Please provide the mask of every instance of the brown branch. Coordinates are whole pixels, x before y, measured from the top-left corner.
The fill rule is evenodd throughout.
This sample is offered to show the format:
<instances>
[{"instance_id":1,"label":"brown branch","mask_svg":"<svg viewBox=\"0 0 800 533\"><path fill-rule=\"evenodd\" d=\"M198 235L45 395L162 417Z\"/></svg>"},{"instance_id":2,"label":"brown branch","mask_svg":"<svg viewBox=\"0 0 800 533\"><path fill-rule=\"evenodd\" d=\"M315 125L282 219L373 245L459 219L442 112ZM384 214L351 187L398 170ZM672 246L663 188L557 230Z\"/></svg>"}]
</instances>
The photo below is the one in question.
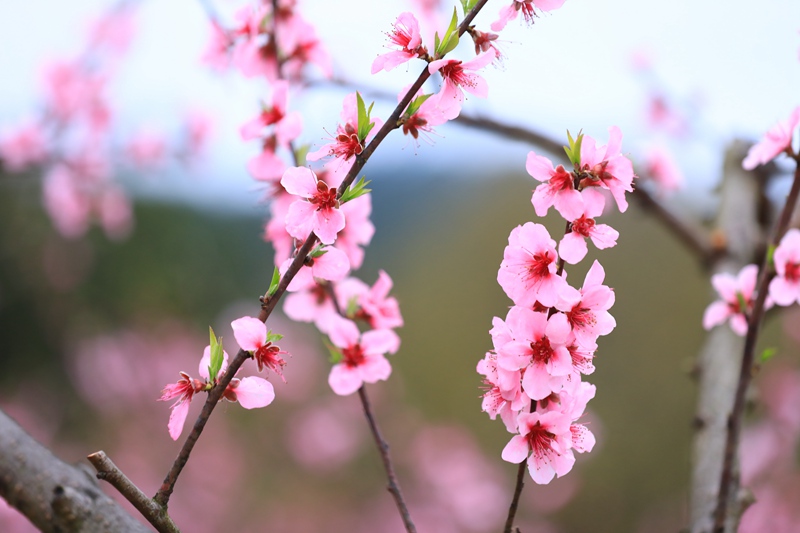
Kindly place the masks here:
<instances>
[{"instance_id":1,"label":"brown branch","mask_svg":"<svg viewBox=\"0 0 800 533\"><path fill-rule=\"evenodd\" d=\"M227 386L244 361L251 356L248 353L240 350L217 385L212 389L194 426L154 499L160 505L166 508L175 484L190 455L192 450L206 423ZM337 197L340 198L345 189L352 183L373 153L390 131L398 128L397 120L430 75L427 65L372 140L360 154L356 156L352 167L340 185ZM291 281L303 265L317 241L317 237L312 233L300 249L280 281L277 290L273 295L265 294L259 319L266 322ZM463 34L473 19L488 0L480 0L459 26L459 35Z\"/></svg>"},{"instance_id":2,"label":"brown branch","mask_svg":"<svg viewBox=\"0 0 800 533\"><path fill-rule=\"evenodd\" d=\"M393 465L389 452L389 445L383 438L378 427L373 414L370 402L366 393L364 384L358 390L364 412L380 454L387 477L388 481L387 490L391 493L393 497L404 524L405 528L408 533L416 533L416 528L413 522L403 496L394 470Z\"/></svg>"},{"instance_id":3,"label":"brown branch","mask_svg":"<svg viewBox=\"0 0 800 533\"><path fill-rule=\"evenodd\" d=\"M47 533L87 533L126 532L145 533L151 530L120 507L117 503L103 493L88 469L68 464L55 457L50 451L35 440L0 409L0 497L22 513L40 530Z\"/></svg>"},{"instance_id":4,"label":"brown branch","mask_svg":"<svg viewBox=\"0 0 800 533\"><path fill-rule=\"evenodd\" d=\"M714 521L714 533L723 533L729 520L728 508L735 461L738 448L745 403L745 394L751 381L757 338L764 315L769 283L774 276L774 269L770 266L768 254L766 253L761 265L757 289L757 297L751 314L748 321L748 326L734 403L728 419L728 429ZM800 194L800 158L798 158L793 182L785 204L774 229L770 242L770 246L777 246L788 228Z\"/></svg>"},{"instance_id":5,"label":"brown branch","mask_svg":"<svg viewBox=\"0 0 800 533\"><path fill-rule=\"evenodd\" d=\"M168 515L165 508L146 496L111 460L103 451L98 451L86 457L97 471L97 478L108 482L122 494L160 533L179 533L179 530Z\"/></svg>"},{"instance_id":6,"label":"brown branch","mask_svg":"<svg viewBox=\"0 0 800 533\"><path fill-rule=\"evenodd\" d=\"M513 525L519 502L524 485L524 476L527 465L527 458L519 464L517 475L514 495L511 502L507 519L505 523L503 533L512 533Z\"/></svg>"}]
</instances>

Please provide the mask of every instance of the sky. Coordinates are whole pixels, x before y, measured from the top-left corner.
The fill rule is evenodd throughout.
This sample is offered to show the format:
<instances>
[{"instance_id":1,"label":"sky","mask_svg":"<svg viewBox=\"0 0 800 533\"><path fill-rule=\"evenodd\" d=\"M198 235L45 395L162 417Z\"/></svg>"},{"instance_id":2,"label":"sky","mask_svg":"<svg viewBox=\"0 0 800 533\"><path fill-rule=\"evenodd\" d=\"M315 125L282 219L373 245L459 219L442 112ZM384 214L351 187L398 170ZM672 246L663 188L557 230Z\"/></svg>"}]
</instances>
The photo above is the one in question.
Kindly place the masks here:
<instances>
[{"instance_id":1,"label":"sky","mask_svg":"<svg viewBox=\"0 0 800 533\"><path fill-rule=\"evenodd\" d=\"M487 115L563 138L565 130L581 130L605 141L608 127L618 125L624 133L623 149L633 153L660 139L668 143L685 172L689 188L710 188L716 179L724 145L736 136L755 140L800 103L800 2L785 0L742 1L678 0L667 2L567 0L562 8L542 15L531 28L513 20L502 34L503 65L484 72L490 88L488 99L468 98L463 113ZM245 163L259 148L238 138L238 127L256 113L258 102L270 93L265 82L241 77L237 72L217 73L199 63L209 35L207 15L200 0L142 1L137 18L137 36L112 86L112 101L119 110L120 129L127 133L142 128L173 130L182 112L195 109L212 113L216 131L197 181L152 180L141 188L152 193L252 203L254 185L245 172ZM93 0L62 2L31 0L0 5L0 131L35 113L43 63L75 55L81 50L89 22L112 3ZM422 63L371 76L370 66L375 56L384 51L385 35L399 12L416 9L413 2L388 0L379 2L299 0L303 14L316 26L333 59L335 74L368 91L372 88L395 94L414 79ZM468 153L470 166L493 170L524 167L524 157L531 147L474 134L448 124L428 143L417 146L396 135L379 152L375 164L405 164L455 169ZM319 144L335 127L345 90L318 86L294 95L289 105L304 112L304 141ZM666 139L648 129L643 115L652 90L657 90L691 118L691 135ZM492 0L476 20L478 27L488 27L506 1ZM218 0L213 6L227 21L241 2ZM645 58L653 68L648 75L634 68L635 58ZM388 115L389 102L377 101L377 114ZM471 52L467 42L456 51L466 58Z\"/></svg>"}]
</instances>

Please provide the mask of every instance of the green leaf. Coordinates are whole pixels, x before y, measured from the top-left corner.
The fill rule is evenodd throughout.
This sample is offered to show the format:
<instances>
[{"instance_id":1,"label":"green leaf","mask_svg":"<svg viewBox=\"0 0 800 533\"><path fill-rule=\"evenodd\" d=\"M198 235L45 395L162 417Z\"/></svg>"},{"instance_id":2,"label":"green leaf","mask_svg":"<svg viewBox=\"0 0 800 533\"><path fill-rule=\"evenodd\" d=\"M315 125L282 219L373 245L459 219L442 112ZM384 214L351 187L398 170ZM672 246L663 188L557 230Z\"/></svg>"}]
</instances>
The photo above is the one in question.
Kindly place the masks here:
<instances>
[{"instance_id":1,"label":"green leaf","mask_svg":"<svg viewBox=\"0 0 800 533\"><path fill-rule=\"evenodd\" d=\"M340 350L331 343L326 339L323 339L323 341L330 354L329 360L332 364L336 364L342 361L343 355Z\"/></svg>"},{"instance_id":2,"label":"green leaf","mask_svg":"<svg viewBox=\"0 0 800 533\"><path fill-rule=\"evenodd\" d=\"M760 360L762 363L767 361L770 359L777 353L778 349L774 347L771 347L764 349L760 356Z\"/></svg>"},{"instance_id":3,"label":"green leaf","mask_svg":"<svg viewBox=\"0 0 800 533\"><path fill-rule=\"evenodd\" d=\"M464 8L465 15L474 8L477 2L477 0L460 0L462 1L462 5Z\"/></svg>"},{"instance_id":4,"label":"green leaf","mask_svg":"<svg viewBox=\"0 0 800 533\"><path fill-rule=\"evenodd\" d=\"M435 48L436 57L441 58L454 49L459 43L457 10L454 6L453 15L450 24L445 33L441 41L437 41Z\"/></svg>"},{"instance_id":5,"label":"green leaf","mask_svg":"<svg viewBox=\"0 0 800 533\"><path fill-rule=\"evenodd\" d=\"M369 109L367 109L363 99L358 91L356 92L357 100L358 135L359 140L363 142L376 123L370 121L370 117L374 104L374 102L370 104Z\"/></svg>"},{"instance_id":6,"label":"green leaf","mask_svg":"<svg viewBox=\"0 0 800 533\"><path fill-rule=\"evenodd\" d=\"M577 139L578 140L574 139L568 129L567 133L569 142L569 146L564 148L569 160L573 165L578 166L580 163L580 155L583 136L582 132L579 132Z\"/></svg>"},{"instance_id":7,"label":"green leaf","mask_svg":"<svg viewBox=\"0 0 800 533\"><path fill-rule=\"evenodd\" d=\"M460 0L460 4L461 4L464 15L466 15L469 10L468 4L469 2L469 0Z\"/></svg>"},{"instance_id":8,"label":"green leaf","mask_svg":"<svg viewBox=\"0 0 800 533\"><path fill-rule=\"evenodd\" d=\"M270 343L276 343L280 341L284 336L281 334L274 333L268 330L267 334L266 341Z\"/></svg>"},{"instance_id":9,"label":"green leaf","mask_svg":"<svg viewBox=\"0 0 800 533\"><path fill-rule=\"evenodd\" d=\"M324 249L322 244L318 244L309 254L308 257L312 258L312 259L320 257L326 253L328 251Z\"/></svg>"},{"instance_id":10,"label":"green leaf","mask_svg":"<svg viewBox=\"0 0 800 533\"><path fill-rule=\"evenodd\" d=\"M268 297L274 295L277 290L280 281L281 275L280 277L280 272L277 266L274 269L273 274L267 294Z\"/></svg>"},{"instance_id":11,"label":"green leaf","mask_svg":"<svg viewBox=\"0 0 800 533\"><path fill-rule=\"evenodd\" d=\"M772 266L774 266L774 255L776 248L775 244L770 244L767 251L767 265Z\"/></svg>"},{"instance_id":12,"label":"green leaf","mask_svg":"<svg viewBox=\"0 0 800 533\"><path fill-rule=\"evenodd\" d=\"M359 197L371 192L371 189L367 189L366 186L372 181L365 181L365 177L363 176L354 184L352 184L345 189L340 199L340 203L345 203Z\"/></svg>"},{"instance_id":13,"label":"green leaf","mask_svg":"<svg viewBox=\"0 0 800 533\"><path fill-rule=\"evenodd\" d=\"M355 315L359 307L358 300L358 296L352 296L348 301L345 315L346 314L349 318Z\"/></svg>"},{"instance_id":14,"label":"green leaf","mask_svg":"<svg viewBox=\"0 0 800 533\"><path fill-rule=\"evenodd\" d=\"M304 144L298 147L295 147L294 152L294 156L296 160L296 166L303 167L301 166L306 166L307 161L306 158L308 153L310 149L310 144Z\"/></svg>"},{"instance_id":15,"label":"green leaf","mask_svg":"<svg viewBox=\"0 0 800 533\"><path fill-rule=\"evenodd\" d=\"M222 367L224 360L224 351L221 342L221 338L217 339L212 328L209 326L210 340L210 361L208 369L209 371L209 381L216 381L218 375Z\"/></svg>"},{"instance_id":16,"label":"green leaf","mask_svg":"<svg viewBox=\"0 0 800 533\"><path fill-rule=\"evenodd\" d=\"M424 94L412 100L404 114L406 117L410 117L414 115L419 109L424 102L434 94Z\"/></svg>"}]
</instances>

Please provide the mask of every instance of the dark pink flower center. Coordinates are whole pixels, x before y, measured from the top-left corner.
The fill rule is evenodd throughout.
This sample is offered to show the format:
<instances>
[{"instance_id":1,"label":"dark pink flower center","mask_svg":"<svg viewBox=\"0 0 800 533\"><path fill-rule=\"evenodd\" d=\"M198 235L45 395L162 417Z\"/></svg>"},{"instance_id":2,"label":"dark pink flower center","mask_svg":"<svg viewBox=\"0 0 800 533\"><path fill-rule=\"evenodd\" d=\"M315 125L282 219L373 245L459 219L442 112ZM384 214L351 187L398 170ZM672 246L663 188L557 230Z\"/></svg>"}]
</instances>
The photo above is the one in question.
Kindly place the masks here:
<instances>
[{"instance_id":1,"label":"dark pink flower center","mask_svg":"<svg viewBox=\"0 0 800 533\"><path fill-rule=\"evenodd\" d=\"M342 157L346 160L354 155L358 155L362 153L364 147L358 137L356 129L348 122L343 129L340 125L335 139L336 143L332 149L332 154L336 157Z\"/></svg>"},{"instance_id":2,"label":"dark pink flower center","mask_svg":"<svg viewBox=\"0 0 800 533\"><path fill-rule=\"evenodd\" d=\"M284 114L276 107L274 107L267 109L263 110L260 117L264 125L267 126L274 124L278 122L284 118Z\"/></svg>"},{"instance_id":3,"label":"dark pink flower center","mask_svg":"<svg viewBox=\"0 0 800 533\"><path fill-rule=\"evenodd\" d=\"M359 343L355 345L342 349L343 358L343 362L348 366L352 368L357 367L363 364L365 357L363 350Z\"/></svg>"},{"instance_id":4,"label":"dark pink flower center","mask_svg":"<svg viewBox=\"0 0 800 533\"><path fill-rule=\"evenodd\" d=\"M576 306L566 314L569 322L572 324L573 328L583 328L590 327L596 324L596 318L591 309Z\"/></svg>"},{"instance_id":5,"label":"dark pink flower center","mask_svg":"<svg viewBox=\"0 0 800 533\"><path fill-rule=\"evenodd\" d=\"M572 231L576 233L585 237L590 237L590 231L594 228L596 223L593 218L588 218L584 215L580 217L580 218L573 222L571 227Z\"/></svg>"},{"instance_id":6,"label":"dark pink flower center","mask_svg":"<svg viewBox=\"0 0 800 533\"><path fill-rule=\"evenodd\" d=\"M282 368L286 365L286 361L280 356L281 351L279 347L268 342L256 351L253 356L258 366L259 371L262 371L265 366L282 377Z\"/></svg>"},{"instance_id":7,"label":"dark pink flower center","mask_svg":"<svg viewBox=\"0 0 800 533\"><path fill-rule=\"evenodd\" d=\"M540 459L552 451L552 443L555 439L555 435L547 430L537 421L527 436L528 443L533 456Z\"/></svg>"},{"instance_id":8,"label":"dark pink flower center","mask_svg":"<svg viewBox=\"0 0 800 533\"><path fill-rule=\"evenodd\" d=\"M785 277L787 281L796 282L800 281L800 263L786 263L785 268Z\"/></svg>"},{"instance_id":9,"label":"dark pink flower center","mask_svg":"<svg viewBox=\"0 0 800 533\"><path fill-rule=\"evenodd\" d=\"M403 123L402 129L404 134L411 134L414 139L417 139L419 135L419 130L424 128L427 124L427 120L421 117L417 114L414 114Z\"/></svg>"},{"instance_id":10,"label":"dark pink flower center","mask_svg":"<svg viewBox=\"0 0 800 533\"><path fill-rule=\"evenodd\" d=\"M544 278L550 274L549 266L553 263L553 258L550 257L549 251L545 251L542 253L537 253L533 255L532 259L528 264L528 272L531 278Z\"/></svg>"},{"instance_id":11,"label":"dark pink flower center","mask_svg":"<svg viewBox=\"0 0 800 533\"><path fill-rule=\"evenodd\" d=\"M521 12L527 24L533 24L535 15L534 7L531 0L527 0L523 3L517 2L515 4L516 9Z\"/></svg>"},{"instance_id":12,"label":"dark pink flower center","mask_svg":"<svg viewBox=\"0 0 800 533\"><path fill-rule=\"evenodd\" d=\"M562 165L558 165L553 176L551 176L549 182L552 189L557 190L574 190L574 184L572 174L567 172Z\"/></svg>"},{"instance_id":13,"label":"dark pink flower center","mask_svg":"<svg viewBox=\"0 0 800 533\"><path fill-rule=\"evenodd\" d=\"M452 80L450 81L456 85L472 87L476 85L473 75L466 72L461 65L462 65L462 61L454 60L443 66L440 70L441 75L446 79Z\"/></svg>"},{"instance_id":14,"label":"dark pink flower center","mask_svg":"<svg viewBox=\"0 0 800 533\"><path fill-rule=\"evenodd\" d=\"M533 362L545 364L549 362L553 355L553 350L547 337L543 337L540 339L529 344L532 351Z\"/></svg>"},{"instance_id":15,"label":"dark pink flower center","mask_svg":"<svg viewBox=\"0 0 800 533\"><path fill-rule=\"evenodd\" d=\"M337 188L329 188L327 184L323 181L317 181L317 192L313 197L309 198L309 202L317 206L317 210L328 209L334 209L338 207L338 203L336 198L337 194Z\"/></svg>"}]
</instances>

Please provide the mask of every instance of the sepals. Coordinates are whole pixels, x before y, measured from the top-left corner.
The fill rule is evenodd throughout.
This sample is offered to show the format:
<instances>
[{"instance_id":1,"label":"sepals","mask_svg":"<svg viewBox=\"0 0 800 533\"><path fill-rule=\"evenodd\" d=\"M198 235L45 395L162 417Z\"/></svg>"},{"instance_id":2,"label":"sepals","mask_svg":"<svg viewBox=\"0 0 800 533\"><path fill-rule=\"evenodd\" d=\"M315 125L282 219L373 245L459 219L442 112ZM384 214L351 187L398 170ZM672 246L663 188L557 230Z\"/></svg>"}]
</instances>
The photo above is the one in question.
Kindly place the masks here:
<instances>
[{"instance_id":1,"label":"sepals","mask_svg":"<svg viewBox=\"0 0 800 533\"><path fill-rule=\"evenodd\" d=\"M458 22L457 11L454 7L453 15L450 24L441 40L439 39L438 32L435 35L435 54L436 58L441 58L451 51L457 46L459 41L458 28Z\"/></svg>"},{"instance_id":2,"label":"sepals","mask_svg":"<svg viewBox=\"0 0 800 533\"><path fill-rule=\"evenodd\" d=\"M568 138L569 142L569 147L565 146L564 149L571 163L576 166L580 166L581 156L581 146L583 138L583 134L579 131L577 138L578 139L574 139L569 131L567 131Z\"/></svg>"},{"instance_id":3,"label":"sepals","mask_svg":"<svg viewBox=\"0 0 800 533\"><path fill-rule=\"evenodd\" d=\"M370 183L370 181L366 181L363 175L356 183L348 186L343 193L339 202L343 204L349 201L353 200L365 194L368 194L372 190L365 187Z\"/></svg>"},{"instance_id":4,"label":"sepals","mask_svg":"<svg viewBox=\"0 0 800 533\"><path fill-rule=\"evenodd\" d=\"M224 351L221 342L221 338L217 338L214 333L213 329L209 326L210 342L210 361L208 369L209 369L209 380L215 382L224 362Z\"/></svg>"},{"instance_id":5,"label":"sepals","mask_svg":"<svg viewBox=\"0 0 800 533\"><path fill-rule=\"evenodd\" d=\"M270 297L274 295L278 288L279 284L281 278L279 268L276 266L274 269L273 275L270 284L269 288L267 292L267 296Z\"/></svg>"},{"instance_id":6,"label":"sepals","mask_svg":"<svg viewBox=\"0 0 800 533\"><path fill-rule=\"evenodd\" d=\"M309 258L314 259L318 258L326 254L328 252L327 251L322 244L318 244L308 255Z\"/></svg>"},{"instance_id":7,"label":"sepals","mask_svg":"<svg viewBox=\"0 0 800 533\"><path fill-rule=\"evenodd\" d=\"M370 117L374 102L370 104L369 108L367 108L363 99L359 92L356 92L357 104L358 136L359 140L363 143L376 123L371 121Z\"/></svg>"},{"instance_id":8,"label":"sepals","mask_svg":"<svg viewBox=\"0 0 800 533\"><path fill-rule=\"evenodd\" d=\"M326 339L322 340L329 352L330 356L329 361L333 364L337 364L343 360L343 354L339 349Z\"/></svg>"},{"instance_id":9,"label":"sepals","mask_svg":"<svg viewBox=\"0 0 800 533\"><path fill-rule=\"evenodd\" d=\"M434 94L423 94L414 99L409 105L404 114L404 117L407 119L411 117L416 113L417 113L424 102Z\"/></svg>"}]
</instances>

